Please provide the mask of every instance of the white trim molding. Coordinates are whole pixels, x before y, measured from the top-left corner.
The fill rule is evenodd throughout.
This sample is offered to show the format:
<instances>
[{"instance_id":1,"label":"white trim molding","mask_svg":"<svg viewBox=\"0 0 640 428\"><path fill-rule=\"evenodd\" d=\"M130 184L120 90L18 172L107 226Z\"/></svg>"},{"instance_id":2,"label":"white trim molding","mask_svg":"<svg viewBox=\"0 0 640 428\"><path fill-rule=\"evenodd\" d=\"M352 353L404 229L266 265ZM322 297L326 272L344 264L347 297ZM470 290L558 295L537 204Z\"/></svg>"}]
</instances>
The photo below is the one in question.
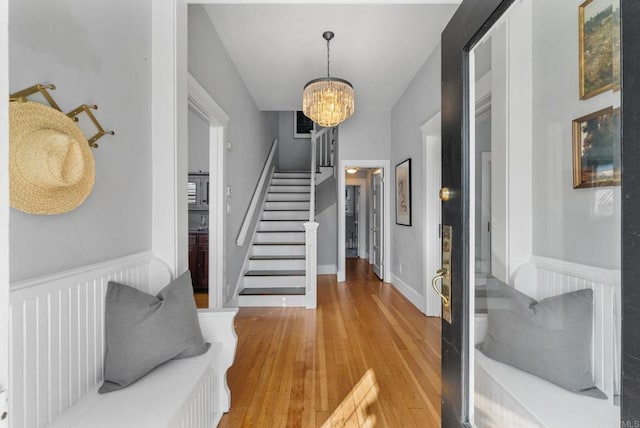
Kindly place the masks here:
<instances>
[{"instance_id":1,"label":"white trim molding","mask_svg":"<svg viewBox=\"0 0 640 428\"><path fill-rule=\"evenodd\" d=\"M441 112L438 111L420 127L422 138L422 144L424 164L423 173L424 192L423 199L424 232L422 237L423 243L423 303L424 313L428 316L441 316L441 299L431 289L430 279L436 275L436 271L441 267L441 242L439 229L441 221L441 203L437 195L441 185Z\"/></svg>"},{"instance_id":2,"label":"white trim molding","mask_svg":"<svg viewBox=\"0 0 640 428\"><path fill-rule=\"evenodd\" d=\"M224 194L224 168L226 132L229 117L193 76L189 72L188 77L188 103L205 116L209 123L209 203L209 290L214 290L208 294L208 308L221 308L224 304L224 292L226 281L226 267L224 261L224 247L226 240L225 214L226 204Z\"/></svg>"},{"instance_id":3,"label":"white trim molding","mask_svg":"<svg viewBox=\"0 0 640 428\"><path fill-rule=\"evenodd\" d=\"M327 265L318 265L317 268L317 274L320 275L332 275L337 273L337 266L334 264L329 264Z\"/></svg>"},{"instance_id":4,"label":"white trim molding","mask_svg":"<svg viewBox=\"0 0 640 428\"><path fill-rule=\"evenodd\" d=\"M267 187L273 171L272 163L278 146L278 140L276 138L271 147L269 154L258 182L255 189L249 206L246 213L236 242L237 246L243 246L245 243L249 228L254 217L259 204L264 198L265 194L263 190L266 183Z\"/></svg>"},{"instance_id":5,"label":"white trim molding","mask_svg":"<svg viewBox=\"0 0 640 428\"><path fill-rule=\"evenodd\" d=\"M395 274L391 272L391 285L392 285L419 310L423 313L425 313L424 297L416 290L401 279Z\"/></svg>"}]
</instances>

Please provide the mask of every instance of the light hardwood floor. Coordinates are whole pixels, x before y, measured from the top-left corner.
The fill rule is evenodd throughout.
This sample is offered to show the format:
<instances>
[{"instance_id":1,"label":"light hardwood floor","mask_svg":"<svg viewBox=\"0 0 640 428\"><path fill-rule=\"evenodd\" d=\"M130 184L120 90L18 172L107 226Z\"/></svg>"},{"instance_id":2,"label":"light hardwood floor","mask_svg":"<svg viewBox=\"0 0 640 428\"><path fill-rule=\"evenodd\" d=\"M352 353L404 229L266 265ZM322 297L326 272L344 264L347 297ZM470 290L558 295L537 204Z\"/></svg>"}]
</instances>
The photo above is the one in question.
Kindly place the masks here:
<instances>
[{"instance_id":1,"label":"light hardwood floor","mask_svg":"<svg viewBox=\"0 0 640 428\"><path fill-rule=\"evenodd\" d=\"M223 417L219 427L403 427L440 427L440 319L426 317L390 285L378 281L365 260L347 259L347 283L337 284L334 275L318 276L318 310L307 310L303 308L241 308L235 324L239 340L234 364L228 372L228 382L232 393L231 411Z\"/></svg>"}]
</instances>

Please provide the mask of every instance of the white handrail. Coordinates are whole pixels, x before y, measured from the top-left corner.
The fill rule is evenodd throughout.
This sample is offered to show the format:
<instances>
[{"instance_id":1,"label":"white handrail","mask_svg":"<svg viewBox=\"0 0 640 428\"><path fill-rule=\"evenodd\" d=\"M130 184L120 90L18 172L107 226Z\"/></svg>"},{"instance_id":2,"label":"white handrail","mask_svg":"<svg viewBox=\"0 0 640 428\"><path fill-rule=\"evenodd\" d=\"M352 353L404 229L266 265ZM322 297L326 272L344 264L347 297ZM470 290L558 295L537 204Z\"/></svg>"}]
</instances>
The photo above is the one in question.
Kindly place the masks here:
<instances>
[{"instance_id":1,"label":"white handrail","mask_svg":"<svg viewBox=\"0 0 640 428\"><path fill-rule=\"evenodd\" d=\"M311 154L310 177L310 197L309 222L315 222L315 177L317 168L316 163L316 131L312 129L311 134Z\"/></svg>"},{"instance_id":2,"label":"white handrail","mask_svg":"<svg viewBox=\"0 0 640 428\"><path fill-rule=\"evenodd\" d=\"M263 168L263 170L244 218L237 240L237 245L242 246L244 245L248 231L263 192L263 188L268 178L278 144L278 140L276 138L273 143L267 159Z\"/></svg>"}]
</instances>

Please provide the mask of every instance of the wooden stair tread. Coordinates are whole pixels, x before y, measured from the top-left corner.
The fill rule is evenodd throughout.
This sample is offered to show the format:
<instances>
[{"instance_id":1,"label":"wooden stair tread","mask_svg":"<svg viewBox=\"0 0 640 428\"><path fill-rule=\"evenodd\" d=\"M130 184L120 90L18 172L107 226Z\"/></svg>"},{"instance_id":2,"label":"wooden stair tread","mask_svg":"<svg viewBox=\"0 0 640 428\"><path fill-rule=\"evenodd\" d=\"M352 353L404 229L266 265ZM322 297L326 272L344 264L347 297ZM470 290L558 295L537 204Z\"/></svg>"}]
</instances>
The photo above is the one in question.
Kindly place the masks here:
<instances>
[{"instance_id":1,"label":"wooden stair tread","mask_svg":"<svg viewBox=\"0 0 640 428\"><path fill-rule=\"evenodd\" d=\"M245 276L305 276L305 270L252 270L245 273Z\"/></svg>"},{"instance_id":2,"label":"wooden stair tread","mask_svg":"<svg viewBox=\"0 0 640 428\"><path fill-rule=\"evenodd\" d=\"M259 230L255 232L258 233L303 233L306 231L302 230Z\"/></svg>"},{"instance_id":3,"label":"wooden stair tread","mask_svg":"<svg viewBox=\"0 0 640 428\"><path fill-rule=\"evenodd\" d=\"M252 244L255 245L305 245L305 242L256 242Z\"/></svg>"},{"instance_id":4,"label":"wooden stair tread","mask_svg":"<svg viewBox=\"0 0 640 428\"><path fill-rule=\"evenodd\" d=\"M306 256L302 255L255 255L250 257L250 260L304 260Z\"/></svg>"},{"instance_id":5,"label":"wooden stair tread","mask_svg":"<svg viewBox=\"0 0 640 428\"><path fill-rule=\"evenodd\" d=\"M238 294L247 296L248 295L305 295L306 292L304 287L262 287L258 288L245 288Z\"/></svg>"}]
</instances>

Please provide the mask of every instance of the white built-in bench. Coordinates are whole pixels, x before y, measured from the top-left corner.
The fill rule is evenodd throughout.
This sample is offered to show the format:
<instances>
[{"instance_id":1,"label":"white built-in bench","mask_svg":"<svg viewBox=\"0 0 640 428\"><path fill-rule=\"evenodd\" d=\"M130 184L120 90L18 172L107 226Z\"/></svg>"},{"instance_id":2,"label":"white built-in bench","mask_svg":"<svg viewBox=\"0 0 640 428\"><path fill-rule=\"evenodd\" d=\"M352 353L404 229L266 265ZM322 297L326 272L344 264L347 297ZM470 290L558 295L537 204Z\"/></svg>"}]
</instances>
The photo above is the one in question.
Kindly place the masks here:
<instances>
[{"instance_id":1,"label":"white built-in bench","mask_svg":"<svg viewBox=\"0 0 640 428\"><path fill-rule=\"evenodd\" d=\"M618 302L620 287L620 271L602 269L541 257L534 257L531 263L518 269L513 282L516 289L539 301L545 298L581 289L589 288L594 290L593 347L592 360L595 385L607 395L608 400L601 400L573 393L545 380L487 357L475 349L474 379L475 385L475 421L477 426L488 427L558 427L602 428L619 426L620 407L615 404L615 398L619 393L620 361L620 310ZM487 319L485 314L477 314L475 322L475 344L482 342L486 333Z\"/></svg>"},{"instance_id":2,"label":"white built-in bench","mask_svg":"<svg viewBox=\"0 0 640 428\"><path fill-rule=\"evenodd\" d=\"M237 340L233 326L236 309L200 310L198 314L204 339L212 344L207 353L196 357L169 361L130 386L122 390L100 395L96 392L102 381L104 346L104 298L109 280L121 282L155 294L171 280L168 271L147 252L35 280L12 284L10 312L10 424L11 428L70 427L82 428L107 427L155 428L164 427L187 428L214 428L230 404L230 393L226 383L226 372L233 362Z\"/></svg>"}]
</instances>

